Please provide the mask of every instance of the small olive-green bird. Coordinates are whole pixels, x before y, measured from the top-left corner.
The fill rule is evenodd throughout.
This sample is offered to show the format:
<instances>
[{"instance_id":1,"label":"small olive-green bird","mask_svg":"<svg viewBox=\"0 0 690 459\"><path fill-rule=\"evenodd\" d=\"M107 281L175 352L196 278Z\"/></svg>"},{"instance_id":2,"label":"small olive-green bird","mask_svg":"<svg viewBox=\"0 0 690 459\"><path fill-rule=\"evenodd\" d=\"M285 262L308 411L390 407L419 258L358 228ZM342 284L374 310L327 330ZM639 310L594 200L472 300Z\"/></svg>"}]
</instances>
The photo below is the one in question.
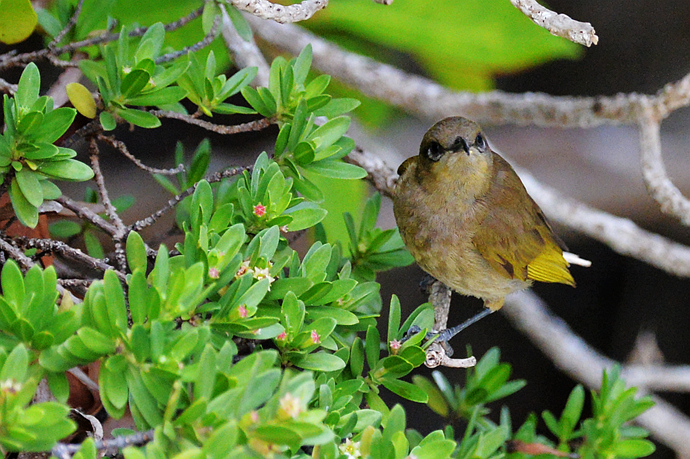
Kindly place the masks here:
<instances>
[{"instance_id":1,"label":"small olive-green bird","mask_svg":"<svg viewBox=\"0 0 690 459\"><path fill-rule=\"evenodd\" d=\"M440 121L430 128L423 137L418 155L407 159L398 170L399 177L393 196L395 217L403 240L420 267L432 276L459 293L483 299L486 309L441 339L445 341L472 323L502 307L507 294L530 287L533 281L554 282L575 286L575 282L568 268L570 263L564 257L564 244L554 233L541 210L529 195L515 171L501 156L491 150L477 123L461 117L451 117ZM570 254L572 263L587 265L587 261Z\"/></svg>"}]
</instances>

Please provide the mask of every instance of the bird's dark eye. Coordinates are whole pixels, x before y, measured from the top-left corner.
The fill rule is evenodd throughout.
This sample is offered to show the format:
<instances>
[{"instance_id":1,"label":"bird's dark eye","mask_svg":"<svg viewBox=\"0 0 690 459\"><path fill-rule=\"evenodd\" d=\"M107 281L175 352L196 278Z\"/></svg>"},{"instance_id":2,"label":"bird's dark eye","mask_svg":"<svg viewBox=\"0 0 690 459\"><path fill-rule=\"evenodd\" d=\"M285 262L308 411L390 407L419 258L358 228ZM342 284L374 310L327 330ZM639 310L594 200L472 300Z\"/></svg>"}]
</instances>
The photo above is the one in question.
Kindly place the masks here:
<instances>
[{"instance_id":1,"label":"bird's dark eye","mask_svg":"<svg viewBox=\"0 0 690 459\"><path fill-rule=\"evenodd\" d=\"M441 145L437 141L432 141L424 151L421 153L433 162L439 161L445 152Z\"/></svg>"},{"instance_id":2,"label":"bird's dark eye","mask_svg":"<svg viewBox=\"0 0 690 459\"><path fill-rule=\"evenodd\" d=\"M476 137L475 142L476 147L481 151L485 150L486 146L486 141L484 137L480 132Z\"/></svg>"}]
</instances>

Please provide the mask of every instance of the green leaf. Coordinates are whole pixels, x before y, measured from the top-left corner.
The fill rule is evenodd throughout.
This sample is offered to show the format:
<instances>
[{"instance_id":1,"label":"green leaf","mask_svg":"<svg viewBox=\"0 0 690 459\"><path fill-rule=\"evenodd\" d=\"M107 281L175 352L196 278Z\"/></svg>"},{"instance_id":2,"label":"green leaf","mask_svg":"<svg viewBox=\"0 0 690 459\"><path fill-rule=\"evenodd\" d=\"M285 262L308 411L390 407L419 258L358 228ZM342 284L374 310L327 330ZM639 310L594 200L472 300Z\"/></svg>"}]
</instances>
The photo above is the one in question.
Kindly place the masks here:
<instances>
[{"instance_id":1,"label":"green leaf","mask_svg":"<svg viewBox=\"0 0 690 459\"><path fill-rule=\"evenodd\" d=\"M220 9L215 2L205 2L202 15L202 27L204 34L208 34L211 31L215 18L221 14Z\"/></svg>"},{"instance_id":2,"label":"green leaf","mask_svg":"<svg viewBox=\"0 0 690 459\"><path fill-rule=\"evenodd\" d=\"M44 200L51 200L59 198L63 194L58 186L47 180L40 180L40 184L42 191Z\"/></svg>"},{"instance_id":3,"label":"green leaf","mask_svg":"<svg viewBox=\"0 0 690 459\"><path fill-rule=\"evenodd\" d=\"M318 353L308 354L292 363L296 366L307 370L329 372L330 371L337 371L343 369L346 364L343 360L335 355L320 352Z\"/></svg>"},{"instance_id":4,"label":"green leaf","mask_svg":"<svg viewBox=\"0 0 690 459\"><path fill-rule=\"evenodd\" d=\"M27 168L23 168L22 170L17 172L15 176L19 189L31 206L38 207L43 203L43 197L42 188L39 183L38 174Z\"/></svg>"},{"instance_id":5,"label":"green leaf","mask_svg":"<svg viewBox=\"0 0 690 459\"><path fill-rule=\"evenodd\" d=\"M294 82L299 85L304 83L308 74L309 70L311 66L312 58L312 49L311 44L307 44L297 57L294 63L293 70L294 68Z\"/></svg>"},{"instance_id":6,"label":"green leaf","mask_svg":"<svg viewBox=\"0 0 690 459\"><path fill-rule=\"evenodd\" d=\"M323 160L310 163L306 168L310 171L329 178L350 179L360 179L367 176L366 170L356 165L343 162L340 160Z\"/></svg>"},{"instance_id":7,"label":"green leaf","mask_svg":"<svg viewBox=\"0 0 690 459\"><path fill-rule=\"evenodd\" d=\"M332 145L344 135L347 131L351 121L349 117L341 116L330 120L326 123L314 130L309 137L310 140L314 140L317 145L317 149L323 148Z\"/></svg>"},{"instance_id":8,"label":"green leaf","mask_svg":"<svg viewBox=\"0 0 690 459\"><path fill-rule=\"evenodd\" d=\"M15 96L15 100L18 106L28 109L39 98L40 82L40 73L35 63L31 62L25 68L20 78ZM10 16L3 14L3 18ZM5 3L1 6L5 7Z\"/></svg>"},{"instance_id":9,"label":"green leaf","mask_svg":"<svg viewBox=\"0 0 690 459\"><path fill-rule=\"evenodd\" d=\"M109 131L113 130L117 127L117 123L115 119L111 113L104 111L99 114L99 119L102 126L105 131Z\"/></svg>"},{"instance_id":10,"label":"green leaf","mask_svg":"<svg viewBox=\"0 0 690 459\"><path fill-rule=\"evenodd\" d=\"M325 116L329 118L333 118L352 111L360 105L360 101L352 98L336 98L331 100L324 106L315 111L315 116Z\"/></svg>"},{"instance_id":11,"label":"green leaf","mask_svg":"<svg viewBox=\"0 0 690 459\"><path fill-rule=\"evenodd\" d=\"M284 214L292 216L292 220L288 225L289 231L299 231L303 229L309 228L315 225L324 219L327 214L326 210L321 208L313 203L307 202L303 202L295 206L294 206L285 211Z\"/></svg>"},{"instance_id":12,"label":"green leaf","mask_svg":"<svg viewBox=\"0 0 690 459\"><path fill-rule=\"evenodd\" d=\"M123 289L117 276L113 270L107 270L104 275L103 282L108 318L113 331L118 330L123 336L127 331L127 314Z\"/></svg>"},{"instance_id":13,"label":"green leaf","mask_svg":"<svg viewBox=\"0 0 690 459\"><path fill-rule=\"evenodd\" d=\"M44 117L41 126L34 132L34 137L48 143L52 143L58 140L67 130L71 125L77 113L75 109L66 107L63 107L47 112ZM94 117L95 115L95 106L94 108Z\"/></svg>"},{"instance_id":14,"label":"green leaf","mask_svg":"<svg viewBox=\"0 0 690 459\"><path fill-rule=\"evenodd\" d=\"M263 100L256 89L249 87L244 87L241 91L242 95L249 104L260 114L266 117L270 117L274 115L274 109L272 112Z\"/></svg>"},{"instance_id":15,"label":"green leaf","mask_svg":"<svg viewBox=\"0 0 690 459\"><path fill-rule=\"evenodd\" d=\"M415 402L422 403L427 403L428 399L428 396L426 392L420 388L410 383L396 379L384 379L382 382L383 386L390 390L392 392L402 397Z\"/></svg>"},{"instance_id":16,"label":"green leaf","mask_svg":"<svg viewBox=\"0 0 690 459\"><path fill-rule=\"evenodd\" d=\"M160 106L170 104L172 104L181 100L187 95L187 91L179 86L170 86L161 89L127 99L127 104L137 106Z\"/></svg>"},{"instance_id":17,"label":"green leaf","mask_svg":"<svg viewBox=\"0 0 690 459\"><path fill-rule=\"evenodd\" d=\"M59 402L63 403L67 403L69 396L69 383L67 379L66 374L61 372L47 372L47 378L48 384L52 394Z\"/></svg>"},{"instance_id":18,"label":"green leaf","mask_svg":"<svg viewBox=\"0 0 690 459\"><path fill-rule=\"evenodd\" d=\"M561 427L564 428L563 424L567 422L568 435L576 427L581 415L584 404L585 393L582 385L577 385L570 394L561 416Z\"/></svg>"},{"instance_id":19,"label":"green leaf","mask_svg":"<svg viewBox=\"0 0 690 459\"><path fill-rule=\"evenodd\" d=\"M93 170L85 164L79 161L71 159L64 159L66 160L43 162L39 165L38 171L47 176L62 180L76 182L90 180L94 175Z\"/></svg>"},{"instance_id":20,"label":"green leaf","mask_svg":"<svg viewBox=\"0 0 690 459\"><path fill-rule=\"evenodd\" d=\"M20 343L20 344L14 347L14 348L7 357L0 371L0 381L13 380L17 382L24 382L28 368L29 356L27 351L24 345Z\"/></svg>"},{"instance_id":21,"label":"green leaf","mask_svg":"<svg viewBox=\"0 0 690 459\"><path fill-rule=\"evenodd\" d=\"M251 42L253 39L253 35L252 30L245 18L242 15L233 5L228 4L226 7L227 12L236 30L242 39L247 42Z\"/></svg>"},{"instance_id":22,"label":"green leaf","mask_svg":"<svg viewBox=\"0 0 690 459\"><path fill-rule=\"evenodd\" d=\"M16 178L14 178L11 182L9 194L15 214L22 224L31 228L35 228L38 222L38 208L30 203L21 191Z\"/></svg>"},{"instance_id":23,"label":"green leaf","mask_svg":"<svg viewBox=\"0 0 690 459\"><path fill-rule=\"evenodd\" d=\"M370 368L372 369L377 367L379 361L380 349L380 336L378 331L375 326L369 326L366 334L365 349L367 362Z\"/></svg>"},{"instance_id":24,"label":"green leaf","mask_svg":"<svg viewBox=\"0 0 690 459\"><path fill-rule=\"evenodd\" d=\"M129 268L133 272L138 269L146 273L147 265L147 257L145 245L143 240L139 234L133 231L131 231L128 235L126 243L126 256Z\"/></svg>"},{"instance_id":25,"label":"green leaf","mask_svg":"<svg viewBox=\"0 0 690 459\"><path fill-rule=\"evenodd\" d=\"M151 76L147 71L134 68L124 78L121 84L121 93L124 98L128 99L140 93L143 88L149 83Z\"/></svg>"},{"instance_id":26,"label":"green leaf","mask_svg":"<svg viewBox=\"0 0 690 459\"><path fill-rule=\"evenodd\" d=\"M161 125L161 121L157 117L150 113L139 110L127 108L122 109L117 109L116 113L126 121L134 125L146 128L156 128ZM103 118L101 118L101 122L103 122Z\"/></svg>"}]
</instances>

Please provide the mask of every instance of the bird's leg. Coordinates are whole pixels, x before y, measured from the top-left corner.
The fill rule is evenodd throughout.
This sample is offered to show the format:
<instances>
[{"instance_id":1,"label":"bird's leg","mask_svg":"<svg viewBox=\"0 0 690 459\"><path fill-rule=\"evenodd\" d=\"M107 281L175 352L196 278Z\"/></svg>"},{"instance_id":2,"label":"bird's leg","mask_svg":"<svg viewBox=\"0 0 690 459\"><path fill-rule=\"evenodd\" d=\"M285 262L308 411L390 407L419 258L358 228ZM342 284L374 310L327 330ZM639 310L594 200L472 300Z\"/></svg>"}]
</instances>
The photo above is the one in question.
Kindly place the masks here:
<instances>
[{"instance_id":1,"label":"bird's leg","mask_svg":"<svg viewBox=\"0 0 690 459\"><path fill-rule=\"evenodd\" d=\"M451 328L446 329L431 336L436 336L436 342L440 342L445 343L461 332L468 327L494 312L496 310L488 308L485 308L474 316L460 324Z\"/></svg>"}]
</instances>

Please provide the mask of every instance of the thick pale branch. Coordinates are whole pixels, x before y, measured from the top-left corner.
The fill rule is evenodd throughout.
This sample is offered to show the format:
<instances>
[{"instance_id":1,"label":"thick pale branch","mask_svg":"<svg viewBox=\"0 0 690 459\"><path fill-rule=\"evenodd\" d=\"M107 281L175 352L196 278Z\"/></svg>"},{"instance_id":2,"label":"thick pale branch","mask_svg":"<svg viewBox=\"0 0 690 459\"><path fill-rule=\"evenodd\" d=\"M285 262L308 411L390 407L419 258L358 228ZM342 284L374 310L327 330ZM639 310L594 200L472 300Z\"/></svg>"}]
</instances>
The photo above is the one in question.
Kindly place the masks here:
<instances>
[{"instance_id":1,"label":"thick pale branch","mask_svg":"<svg viewBox=\"0 0 690 459\"><path fill-rule=\"evenodd\" d=\"M690 203L672 182L668 176L662 157L660 133L660 122L649 112L639 123L640 149L640 156L642 173L645 184L650 195L659 205L662 212L669 214L680 219L683 224L690 225Z\"/></svg>"},{"instance_id":2,"label":"thick pale branch","mask_svg":"<svg viewBox=\"0 0 690 459\"><path fill-rule=\"evenodd\" d=\"M476 94L472 93L452 91L428 79L406 73L396 68L347 51L294 25L281 25L249 18L257 34L270 43L293 54L298 54L308 43L312 44L315 67L324 73L328 73L372 97L380 99L402 108L408 112L433 119L454 115L463 115L481 123L531 125L546 127L580 128L604 125L637 124L643 111L648 107L660 119L666 116L673 110L690 104L690 74L677 82L668 84L655 97L634 93L593 97L563 97L537 93L514 94L497 91Z\"/></svg>"},{"instance_id":3,"label":"thick pale branch","mask_svg":"<svg viewBox=\"0 0 690 459\"><path fill-rule=\"evenodd\" d=\"M565 38L573 42L587 46L596 45L598 42L598 37L594 29L590 23L586 23L574 20L565 14L559 14L541 5L535 0L510 0L512 4L533 21L537 25L547 30L553 35Z\"/></svg>"},{"instance_id":4,"label":"thick pale branch","mask_svg":"<svg viewBox=\"0 0 690 459\"><path fill-rule=\"evenodd\" d=\"M253 39L246 41L241 37L232 22L224 5L221 5L222 17L222 33L225 43L233 58L234 63L238 68L257 67L258 71L256 77L251 84L256 87L261 86L268 87L270 67Z\"/></svg>"},{"instance_id":5,"label":"thick pale branch","mask_svg":"<svg viewBox=\"0 0 690 459\"><path fill-rule=\"evenodd\" d=\"M286 6L270 2L266 0L230 0L230 3L241 11L245 11L259 18L271 20L280 23L289 23L302 21L310 18L318 11L326 7L329 0L305 0L300 3Z\"/></svg>"}]
</instances>

